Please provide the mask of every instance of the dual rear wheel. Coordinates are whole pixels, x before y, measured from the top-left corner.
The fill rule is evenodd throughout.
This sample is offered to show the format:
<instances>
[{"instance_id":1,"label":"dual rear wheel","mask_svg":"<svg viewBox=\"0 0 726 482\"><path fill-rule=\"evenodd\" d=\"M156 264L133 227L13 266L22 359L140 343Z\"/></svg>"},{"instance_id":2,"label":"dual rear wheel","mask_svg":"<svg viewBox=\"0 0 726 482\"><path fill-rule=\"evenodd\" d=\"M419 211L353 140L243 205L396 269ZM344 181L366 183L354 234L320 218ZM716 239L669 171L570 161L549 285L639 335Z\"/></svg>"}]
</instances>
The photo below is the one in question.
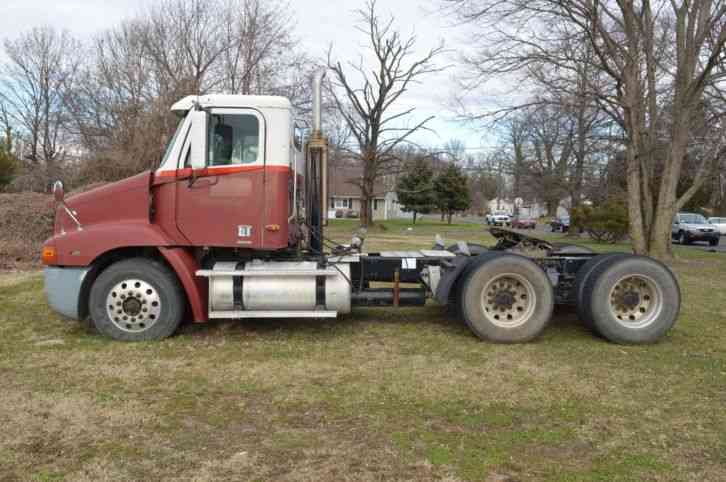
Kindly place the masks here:
<instances>
[{"instance_id":1,"label":"dual rear wheel","mask_svg":"<svg viewBox=\"0 0 726 482\"><path fill-rule=\"evenodd\" d=\"M513 343L529 341L538 336L546 326L551 317L554 306L554 294L550 280L542 269L528 258L514 254L488 253L476 258L463 275L459 286L458 301L460 314L471 330L480 338L501 343Z\"/></svg>"},{"instance_id":2,"label":"dual rear wheel","mask_svg":"<svg viewBox=\"0 0 726 482\"><path fill-rule=\"evenodd\" d=\"M619 253L596 256L583 265L578 272L575 282L575 293L578 315L593 331L615 343L630 344L652 343L660 339L675 323L680 307L680 292L676 279L666 266L650 258ZM502 343L526 342L536 338L545 328L551 317L555 302L552 283L546 273L532 260L515 254L487 253L476 258L463 274L458 285L457 301L460 315L475 334L482 339Z\"/></svg>"},{"instance_id":3,"label":"dual rear wheel","mask_svg":"<svg viewBox=\"0 0 726 482\"><path fill-rule=\"evenodd\" d=\"M624 344L639 344L654 343L664 336L674 325L680 311L681 295L677 280L667 266L651 258L621 253L614 253L597 256L581 267L578 273L575 285L578 314L581 320L596 333L613 342Z\"/></svg>"}]
</instances>

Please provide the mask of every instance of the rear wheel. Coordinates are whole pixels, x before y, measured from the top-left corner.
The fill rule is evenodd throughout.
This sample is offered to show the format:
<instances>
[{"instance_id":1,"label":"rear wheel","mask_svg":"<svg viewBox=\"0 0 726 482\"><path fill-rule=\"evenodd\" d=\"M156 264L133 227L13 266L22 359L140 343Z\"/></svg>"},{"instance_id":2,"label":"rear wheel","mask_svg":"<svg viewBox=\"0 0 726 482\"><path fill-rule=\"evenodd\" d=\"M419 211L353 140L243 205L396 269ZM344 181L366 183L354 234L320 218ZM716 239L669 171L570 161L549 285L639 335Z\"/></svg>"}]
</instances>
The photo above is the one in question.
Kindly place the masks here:
<instances>
[{"instance_id":1,"label":"rear wheel","mask_svg":"<svg viewBox=\"0 0 726 482\"><path fill-rule=\"evenodd\" d=\"M719 238L709 239L709 245L712 246L717 246L719 243L720 239Z\"/></svg>"},{"instance_id":2,"label":"rear wheel","mask_svg":"<svg viewBox=\"0 0 726 482\"><path fill-rule=\"evenodd\" d=\"M175 275L165 265L153 260L138 258L120 261L114 264L101 273L92 286L90 296L89 309L93 323L98 332L120 341L138 341L159 340L172 335L180 324L184 311L184 295Z\"/></svg>"},{"instance_id":3,"label":"rear wheel","mask_svg":"<svg viewBox=\"0 0 726 482\"><path fill-rule=\"evenodd\" d=\"M591 317L593 325L600 334L612 342L626 344L637 344L654 343L667 333L675 323L680 309L680 289L676 279L670 270L660 262L646 257L633 255L618 258L604 263L594 269L584 289L583 302Z\"/></svg>"},{"instance_id":4,"label":"rear wheel","mask_svg":"<svg viewBox=\"0 0 726 482\"><path fill-rule=\"evenodd\" d=\"M459 301L461 314L470 329L480 338L501 343L517 343L531 340L540 334L550 319L554 305L554 294L549 278L539 266L527 258L512 254L498 254L494 256L485 256L475 260L462 279Z\"/></svg>"},{"instance_id":5,"label":"rear wheel","mask_svg":"<svg viewBox=\"0 0 726 482\"><path fill-rule=\"evenodd\" d=\"M605 263L610 263L616 260L631 255L626 253L608 253L593 257L580 267L576 274L575 285L575 300L578 317L588 328L595 330L591 314L588 308L589 306L585 301L585 289L587 284L591 278L593 273L597 268Z\"/></svg>"},{"instance_id":6,"label":"rear wheel","mask_svg":"<svg viewBox=\"0 0 726 482\"><path fill-rule=\"evenodd\" d=\"M679 239L679 244L683 245L687 245L691 243L688 236L686 232L682 230L679 234L678 241Z\"/></svg>"}]
</instances>

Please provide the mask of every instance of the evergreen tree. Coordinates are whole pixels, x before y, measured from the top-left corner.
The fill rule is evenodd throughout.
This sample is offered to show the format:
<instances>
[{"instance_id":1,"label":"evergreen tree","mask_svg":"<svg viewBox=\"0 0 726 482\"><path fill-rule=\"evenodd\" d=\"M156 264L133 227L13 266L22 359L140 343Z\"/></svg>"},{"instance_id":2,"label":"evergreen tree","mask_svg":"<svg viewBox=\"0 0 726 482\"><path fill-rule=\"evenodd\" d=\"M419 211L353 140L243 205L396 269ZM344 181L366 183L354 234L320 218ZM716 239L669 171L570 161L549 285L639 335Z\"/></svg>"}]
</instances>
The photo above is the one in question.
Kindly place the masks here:
<instances>
[{"instance_id":1,"label":"evergreen tree","mask_svg":"<svg viewBox=\"0 0 726 482\"><path fill-rule=\"evenodd\" d=\"M453 163L449 163L439 174L434 181L434 188L436 199L436 204L443 214L447 215L448 224L451 224L453 214L459 211L463 211L469 208L471 203L471 198L468 185L468 179L460 167Z\"/></svg>"},{"instance_id":2,"label":"evergreen tree","mask_svg":"<svg viewBox=\"0 0 726 482\"><path fill-rule=\"evenodd\" d=\"M429 213L435 204L435 197L433 189L433 171L428 162L424 159L419 157L407 166L406 172L398 180L396 188L398 199L402 206L403 212L413 212L413 222L415 225L418 213Z\"/></svg>"}]
</instances>

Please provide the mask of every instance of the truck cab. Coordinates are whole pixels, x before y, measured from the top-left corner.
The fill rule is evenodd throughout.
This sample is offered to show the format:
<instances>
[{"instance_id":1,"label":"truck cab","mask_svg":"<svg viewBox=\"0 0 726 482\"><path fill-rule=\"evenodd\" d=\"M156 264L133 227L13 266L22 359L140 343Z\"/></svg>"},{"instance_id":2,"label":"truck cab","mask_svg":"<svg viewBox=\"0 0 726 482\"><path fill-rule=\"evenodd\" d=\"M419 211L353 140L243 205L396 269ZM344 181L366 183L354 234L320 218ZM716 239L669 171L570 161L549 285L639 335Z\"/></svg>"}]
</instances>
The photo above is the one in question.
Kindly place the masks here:
<instances>
[{"instance_id":1,"label":"truck cab","mask_svg":"<svg viewBox=\"0 0 726 482\"><path fill-rule=\"evenodd\" d=\"M178 232L190 245L273 250L287 248L291 223L295 223L298 187L303 171L302 145L294 141L292 107L288 99L273 96L206 95L185 97L171 108L182 117L159 168L153 173L156 201L162 209L174 210L174 216L163 218L166 229Z\"/></svg>"}]
</instances>

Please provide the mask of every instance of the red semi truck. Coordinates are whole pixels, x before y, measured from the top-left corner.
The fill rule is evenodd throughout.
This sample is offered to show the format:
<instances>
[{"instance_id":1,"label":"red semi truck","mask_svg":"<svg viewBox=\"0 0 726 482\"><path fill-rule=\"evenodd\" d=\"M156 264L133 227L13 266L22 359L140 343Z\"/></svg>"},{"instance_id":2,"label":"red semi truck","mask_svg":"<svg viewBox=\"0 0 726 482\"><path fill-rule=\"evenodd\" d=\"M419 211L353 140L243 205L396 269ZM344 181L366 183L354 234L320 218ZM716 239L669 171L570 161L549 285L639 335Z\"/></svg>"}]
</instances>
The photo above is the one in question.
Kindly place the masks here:
<instances>
[{"instance_id":1,"label":"red semi truck","mask_svg":"<svg viewBox=\"0 0 726 482\"><path fill-rule=\"evenodd\" d=\"M352 306L422 306L429 297L452 308L479 338L499 342L521 342L533 339L545 328L556 304L574 304L583 322L609 340L621 343L648 343L658 340L675 324L681 303L678 282L666 266L650 258L625 254L598 255L581 248L557 245L502 229L491 229L498 242L491 248L459 242L447 249L440 240L431 249L369 253L362 252L363 234L354 237L348 245L333 244L323 236L327 210L327 143L320 127L320 87L324 71L315 75L312 133L305 143L297 133L289 99L271 96L209 95L184 97L171 108L181 119L157 169L65 199L61 182L53 188L57 204L54 234L44 245L45 285L50 307L68 317L88 321L102 334L123 341L157 340L172 335L184 320L202 323L212 319L333 317L351 312Z\"/></svg>"}]
</instances>

